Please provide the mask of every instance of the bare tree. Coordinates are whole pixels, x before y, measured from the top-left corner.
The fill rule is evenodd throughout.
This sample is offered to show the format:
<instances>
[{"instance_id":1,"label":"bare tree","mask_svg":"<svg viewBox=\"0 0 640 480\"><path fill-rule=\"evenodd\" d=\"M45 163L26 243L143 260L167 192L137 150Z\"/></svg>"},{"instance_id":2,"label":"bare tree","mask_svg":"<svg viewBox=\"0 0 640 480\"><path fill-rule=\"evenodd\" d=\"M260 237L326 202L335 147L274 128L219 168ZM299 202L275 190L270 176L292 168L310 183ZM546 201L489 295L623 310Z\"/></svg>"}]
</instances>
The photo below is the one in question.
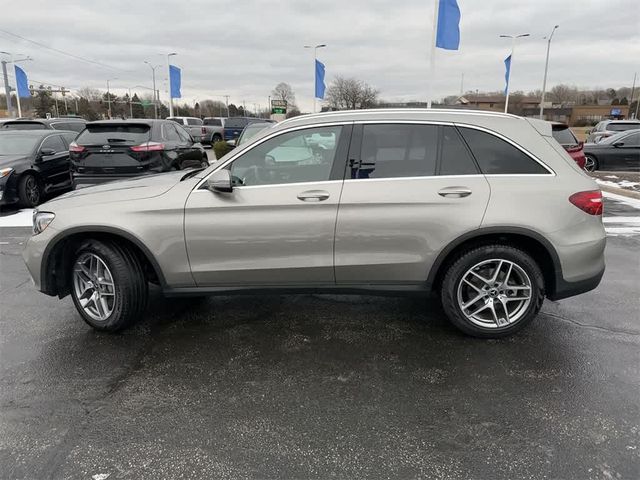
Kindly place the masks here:
<instances>
[{"instance_id":1,"label":"bare tree","mask_svg":"<svg viewBox=\"0 0 640 480\"><path fill-rule=\"evenodd\" d=\"M273 99L281 100L287 102L288 107L293 108L296 104L295 94L292 88L287 82L282 82L277 85L272 92Z\"/></svg>"},{"instance_id":2,"label":"bare tree","mask_svg":"<svg viewBox=\"0 0 640 480\"><path fill-rule=\"evenodd\" d=\"M79 89L76 92L79 97L84 98L91 102L96 102L102 99L103 93L99 90L94 88L88 87L83 87Z\"/></svg>"},{"instance_id":3,"label":"bare tree","mask_svg":"<svg viewBox=\"0 0 640 480\"><path fill-rule=\"evenodd\" d=\"M200 113L205 117L209 117L226 116L227 112L225 103L219 100L215 100L205 99L200 102Z\"/></svg>"},{"instance_id":4,"label":"bare tree","mask_svg":"<svg viewBox=\"0 0 640 480\"><path fill-rule=\"evenodd\" d=\"M563 106L571 102L576 100L577 94L577 88L562 84L560 84L553 87L549 93L549 95L552 101L559 104Z\"/></svg>"},{"instance_id":5,"label":"bare tree","mask_svg":"<svg viewBox=\"0 0 640 480\"><path fill-rule=\"evenodd\" d=\"M326 94L327 102L332 108L339 109L364 109L374 107L377 103L379 92L365 82L354 78L345 78L341 76L337 76L328 88Z\"/></svg>"}]
</instances>

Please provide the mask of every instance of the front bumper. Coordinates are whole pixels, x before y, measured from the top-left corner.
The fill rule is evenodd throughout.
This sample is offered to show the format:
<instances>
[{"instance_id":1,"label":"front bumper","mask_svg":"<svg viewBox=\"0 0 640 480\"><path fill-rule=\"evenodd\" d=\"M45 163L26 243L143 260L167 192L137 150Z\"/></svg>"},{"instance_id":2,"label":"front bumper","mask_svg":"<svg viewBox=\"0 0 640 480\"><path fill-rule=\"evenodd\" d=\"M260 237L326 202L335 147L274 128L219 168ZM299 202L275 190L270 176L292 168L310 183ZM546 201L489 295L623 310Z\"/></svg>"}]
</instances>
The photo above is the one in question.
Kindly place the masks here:
<instances>
[{"instance_id":1,"label":"front bumper","mask_svg":"<svg viewBox=\"0 0 640 480\"><path fill-rule=\"evenodd\" d=\"M8 176L0 178L0 205L12 204L18 202L17 187L17 175L13 172L8 175Z\"/></svg>"}]
</instances>

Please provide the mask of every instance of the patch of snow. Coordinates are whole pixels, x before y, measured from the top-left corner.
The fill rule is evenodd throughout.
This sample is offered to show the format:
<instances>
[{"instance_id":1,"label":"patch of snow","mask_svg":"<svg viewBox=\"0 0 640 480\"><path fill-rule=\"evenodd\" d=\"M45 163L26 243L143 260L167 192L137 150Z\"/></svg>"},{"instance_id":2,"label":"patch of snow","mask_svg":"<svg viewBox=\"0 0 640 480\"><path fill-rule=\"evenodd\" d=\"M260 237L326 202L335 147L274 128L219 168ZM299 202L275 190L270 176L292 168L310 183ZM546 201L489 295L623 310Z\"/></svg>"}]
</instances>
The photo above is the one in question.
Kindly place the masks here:
<instances>
[{"instance_id":1,"label":"patch of snow","mask_svg":"<svg viewBox=\"0 0 640 480\"><path fill-rule=\"evenodd\" d=\"M11 214L4 216L0 216L0 227L28 227L32 226L32 221L33 209L23 209Z\"/></svg>"},{"instance_id":2,"label":"patch of snow","mask_svg":"<svg viewBox=\"0 0 640 480\"><path fill-rule=\"evenodd\" d=\"M618 186L619 185L624 188L634 188L638 186L640 186L640 183L638 182L634 182L627 180L622 180L618 182Z\"/></svg>"},{"instance_id":3,"label":"patch of snow","mask_svg":"<svg viewBox=\"0 0 640 480\"><path fill-rule=\"evenodd\" d=\"M619 178L618 176L614 175L606 175L608 176L604 176L604 178Z\"/></svg>"},{"instance_id":4,"label":"patch of snow","mask_svg":"<svg viewBox=\"0 0 640 480\"><path fill-rule=\"evenodd\" d=\"M95 480L106 480L110 475L110 473L99 473L101 474L96 474L92 476L92 479Z\"/></svg>"}]
</instances>

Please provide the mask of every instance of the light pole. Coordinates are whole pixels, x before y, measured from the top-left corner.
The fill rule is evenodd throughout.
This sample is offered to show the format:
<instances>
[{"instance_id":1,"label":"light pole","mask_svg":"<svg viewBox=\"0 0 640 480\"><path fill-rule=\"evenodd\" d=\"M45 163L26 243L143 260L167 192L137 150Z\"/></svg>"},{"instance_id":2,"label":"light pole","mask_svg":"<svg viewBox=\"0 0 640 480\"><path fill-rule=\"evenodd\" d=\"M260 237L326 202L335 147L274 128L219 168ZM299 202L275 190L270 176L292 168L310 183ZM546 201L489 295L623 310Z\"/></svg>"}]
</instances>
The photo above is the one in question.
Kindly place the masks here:
<instances>
[{"instance_id":1,"label":"light pole","mask_svg":"<svg viewBox=\"0 0 640 480\"><path fill-rule=\"evenodd\" d=\"M17 62L28 61L32 61L33 59L29 56L24 56L24 58L14 59L13 55L11 55L11 60L14 76L15 74L15 65ZM18 91L17 80L17 76L16 78L16 98L18 113L18 117L22 117L21 104L20 95Z\"/></svg>"},{"instance_id":2,"label":"light pole","mask_svg":"<svg viewBox=\"0 0 640 480\"><path fill-rule=\"evenodd\" d=\"M175 56L178 54L174 52L172 53L167 54L168 82L169 104L169 116L173 118L173 106L171 90L171 79L170 62L170 58L171 56Z\"/></svg>"},{"instance_id":3,"label":"light pole","mask_svg":"<svg viewBox=\"0 0 640 480\"><path fill-rule=\"evenodd\" d=\"M323 48L327 46L326 44L319 44L314 46L306 45L304 47L305 49L309 49L313 48L314 52L314 61L313 65L314 79L314 84L313 82L314 88L313 86L314 90L313 96L314 100L314 105L313 112L316 113L317 109L317 102L315 89L316 73L317 51L318 48Z\"/></svg>"},{"instance_id":4,"label":"light pole","mask_svg":"<svg viewBox=\"0 0 640 480\"><path fill-rule=\"evenodd\" d=\"M112 117L111 105L110 90L110 81L118 79L116 78L110 78L112 79L107 79L107 93L108 113L108 118L111 119Z\"/></svg>"},{"instance_id":5,"label":"light pole","mask_svg":"<svg viewBox=\"0 0 640 480\"><path fill-rule=\"evenodd\" d=\"M1 61L4 80L7 106L7 110L9 115L13 115L13 108L11 98L11 87L9 83L6 65L8 62L4 60ZM15 63L22 61L29 61L33 60L30 56L26 56L20 59L14 59L13 54L9 52L4 51L0 51L0 54L4 54L10 56L11 59L10 62L13 68L13 72L15 75ZM21 109L20 98L19 94L17 90L17 83L16 85L16 94L18 113L18 117L22 117Z\"/></svg>"},{"instance_id":6,"label":"light pole","mask_svg":"<svg viewBox=\"0 0 640 480\"><path fill-rule=\"evenodd\" d=\"M546 86L548 70L550 47L553 36L556 29L559 28L559 25L555 25L552 30L552 31L547 40L547 45L545 66L542 91L540 104L539 117L541 119L543 119L544 104L546 92Z\"/></svg>"},{"instance_id":7,"label":"light pole","mask_svg":"<svg viewBox=\"0 0 640 480\"><path fill-rule=\"evenodd\" d=\"M154 112L155 118L156 120L158 117L158 101L156 93L155 69L161 66L159 65L153 65L148 61L145 60L144 63L148 65L151 69L152 71L153 93Z\"/></svg>"},{"instance_id":8,"label":"light pole","mask_svg":"<svg viewBox=\"0 0 640 480\"><path fill-rule=\"evenodd\" d=\"M509 98L511 79L511 75L513 63L515 49L516 43L516 39L531 36L527 33L526 34L510 35L499 35L500 38L512 38L512 45L510 57L510 64L508 82L507 81L505 96L506 94L505 104L505 108L504 112L507 113L508 109Z\"/></svg>"}]
</instances>

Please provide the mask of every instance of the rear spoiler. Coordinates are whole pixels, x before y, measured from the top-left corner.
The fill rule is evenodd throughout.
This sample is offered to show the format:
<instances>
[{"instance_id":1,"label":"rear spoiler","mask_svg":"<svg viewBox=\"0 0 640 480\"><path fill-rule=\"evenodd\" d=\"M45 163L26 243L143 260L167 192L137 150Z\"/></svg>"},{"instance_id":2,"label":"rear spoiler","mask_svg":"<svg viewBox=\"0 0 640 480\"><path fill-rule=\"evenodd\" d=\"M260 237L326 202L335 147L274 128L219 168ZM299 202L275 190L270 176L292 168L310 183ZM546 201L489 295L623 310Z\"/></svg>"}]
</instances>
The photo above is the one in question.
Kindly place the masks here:
<instances>
[{"instance_id":1,"label":"rear spoiler","mask_svg":"<svg viewBox=\"0 0 640 480\"><path fill-rule=\"evenodd\" d=\"M542 136L548 137L552 137L552 126L551 122L546 121L534 118L524 117Z\"/></svg>"}]
</instances>

